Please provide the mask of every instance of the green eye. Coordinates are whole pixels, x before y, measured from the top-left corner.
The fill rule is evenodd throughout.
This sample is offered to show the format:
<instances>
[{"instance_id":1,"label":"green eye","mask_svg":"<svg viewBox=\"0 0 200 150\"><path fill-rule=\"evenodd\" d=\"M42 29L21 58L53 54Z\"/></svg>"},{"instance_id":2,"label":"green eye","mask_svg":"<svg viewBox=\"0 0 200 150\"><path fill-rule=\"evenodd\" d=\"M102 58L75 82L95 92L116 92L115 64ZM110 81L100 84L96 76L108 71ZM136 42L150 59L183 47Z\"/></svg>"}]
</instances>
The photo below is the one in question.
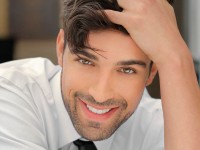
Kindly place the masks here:
<instances>
[{"instance_id":1,"label":"green eye","mask_svg":"<svg viewBox=\"0 0 200 150\"><path fill-rule=\"evenodd\" d=\"M137 72L133 69L131 68L121 68L119 71L126 74L132 74Z\"/></svg>"}]
</instances>

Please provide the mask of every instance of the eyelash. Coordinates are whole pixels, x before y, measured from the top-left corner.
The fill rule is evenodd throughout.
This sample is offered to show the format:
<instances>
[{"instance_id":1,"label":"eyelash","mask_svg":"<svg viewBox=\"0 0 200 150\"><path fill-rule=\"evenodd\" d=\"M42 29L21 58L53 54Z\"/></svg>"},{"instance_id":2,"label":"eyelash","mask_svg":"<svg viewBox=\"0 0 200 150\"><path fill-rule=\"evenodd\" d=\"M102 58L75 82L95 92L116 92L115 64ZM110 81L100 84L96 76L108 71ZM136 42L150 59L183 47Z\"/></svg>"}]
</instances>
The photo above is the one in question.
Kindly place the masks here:
<instances>
[{"instance_id":1,"label":"eyelash","mask_svg":"<svg viewBox=\"0 0 200 150\"><path fill-rule=\"evenodd\" d=\"M93 62L90 61L86 59L82 58L78 58L75 60L84 65L89 65L94 66Z\"/></svg>"},{"instance_id":2,"label":"eyelash","mask_svg":"<svg viewBox=\"0 0 200 150\"><path fill-rule=\"evenodd\" d=\"M136 74L137 73L135 69L131 68L120 68L118 71L125 74Z\"/></svg>"}]
</instances>

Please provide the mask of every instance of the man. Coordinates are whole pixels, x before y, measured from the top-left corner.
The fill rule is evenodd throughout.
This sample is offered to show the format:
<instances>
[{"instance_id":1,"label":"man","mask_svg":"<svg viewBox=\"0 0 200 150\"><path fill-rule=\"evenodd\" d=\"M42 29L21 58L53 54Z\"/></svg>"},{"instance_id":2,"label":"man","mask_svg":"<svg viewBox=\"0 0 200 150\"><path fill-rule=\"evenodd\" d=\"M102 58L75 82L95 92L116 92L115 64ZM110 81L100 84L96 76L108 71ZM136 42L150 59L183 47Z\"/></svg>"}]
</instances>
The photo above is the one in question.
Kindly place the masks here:
<instances>
[{"instance_id":1,"label":"man","mask_svg":"<svg viewBox=\"0 0 200 150\"><path fill-rule=\"evenodd\" d=\"M0 149L21 149L54 150L58 149L67 150L77 149L77 139L85 141L94 141L95 147L99 150L159 150L163 149L170 150L193 150L199 147L200 121L200 94L191 57L187 47L179 34L172 8L165 0L120 0L116 1L100 0L65 0L64 5L64 25L58 34L57 43L57 53L59 66L55 66L48 60L41 58L21 60L2 64L0 70L0 138ZM157 70L160 76L163 112L161 108L161 101L152 99L144 89L152 82Z\"/></svg>"}]
</instances>

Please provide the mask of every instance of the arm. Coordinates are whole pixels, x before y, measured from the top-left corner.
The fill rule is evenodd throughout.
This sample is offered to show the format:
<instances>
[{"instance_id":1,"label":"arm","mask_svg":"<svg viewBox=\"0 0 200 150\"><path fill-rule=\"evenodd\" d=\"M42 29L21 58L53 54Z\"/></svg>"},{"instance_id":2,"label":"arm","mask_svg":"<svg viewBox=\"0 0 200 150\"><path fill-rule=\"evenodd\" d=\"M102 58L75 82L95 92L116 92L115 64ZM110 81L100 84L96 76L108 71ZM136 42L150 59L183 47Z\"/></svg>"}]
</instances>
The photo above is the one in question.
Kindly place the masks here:
<instances>
[{"instance_id":1,"label":"arm","mask_svg":"<svg viewBox=\"0 0 200 150\"><path fill-rule=\"evenodd\" d=\"M200 92L195 73L192 58L188 48L181 36L178 29L173 9L166 0L118 0L119 5L123 8L123 12L118 12L107 10L106 12L108 16L112 21L125 27L133 39L138 45L154 62L157 67L160 78L161 93L164 116L165 144L165 150L196 150L200 145Z\"/></svg>"}]
</instances>

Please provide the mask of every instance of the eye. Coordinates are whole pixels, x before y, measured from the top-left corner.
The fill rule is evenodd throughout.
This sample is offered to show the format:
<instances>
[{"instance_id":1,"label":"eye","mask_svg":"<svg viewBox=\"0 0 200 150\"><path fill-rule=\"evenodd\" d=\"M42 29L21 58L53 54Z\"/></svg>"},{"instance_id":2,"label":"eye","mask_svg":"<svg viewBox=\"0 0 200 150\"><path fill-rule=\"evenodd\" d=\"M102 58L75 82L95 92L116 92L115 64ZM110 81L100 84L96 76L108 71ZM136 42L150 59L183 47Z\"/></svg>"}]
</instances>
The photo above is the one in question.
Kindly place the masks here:
<instances>
[{"instance_id":1,"label":"eye","mask_svg":"<svg viewBox=\"0 0 200 150\"><path fill-rule=\"evenodd\" d=\"M127 74L133 74L137 72L133 69L131 68L130 68L120 68L119 72L121 72Z\"/></svg>"},{"instance_id":2,"label":"eye","mask_svg":"<svg viewBox=\"0 0 200 150\"><path fill-rule=\"evenodd\" d=\"M82 64L87 65L92 65L94 64L90 61L82 58L79 58L78 61L79 62Z\"/></svg>"}]
</instances>

